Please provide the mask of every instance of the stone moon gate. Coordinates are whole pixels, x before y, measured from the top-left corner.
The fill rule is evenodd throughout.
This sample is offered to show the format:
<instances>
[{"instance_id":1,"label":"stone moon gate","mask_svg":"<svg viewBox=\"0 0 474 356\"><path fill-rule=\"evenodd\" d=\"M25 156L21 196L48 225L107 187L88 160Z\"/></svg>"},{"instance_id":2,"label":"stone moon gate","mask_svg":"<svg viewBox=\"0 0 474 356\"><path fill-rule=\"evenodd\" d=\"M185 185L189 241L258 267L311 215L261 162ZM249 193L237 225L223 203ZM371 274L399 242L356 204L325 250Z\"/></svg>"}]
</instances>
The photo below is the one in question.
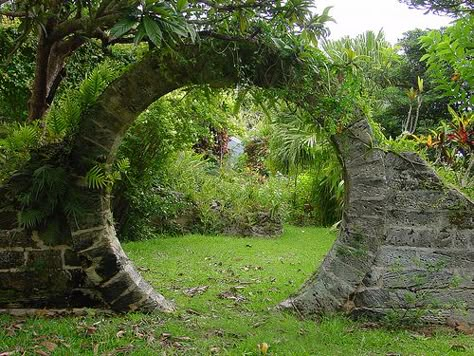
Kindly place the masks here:
<instances>
[{"instance_id":1,"label":"stone moon gate","mask_svg":"<svg viewBox=\"0 0 474 356\"><path fill-rule=\"evenodd\" d=\"M415 154L387 152L377 148L368 122L363 117L332 138L344 171L346 191L345 206L338 238L319 269L296 294L280 304L281 308L297 309L303 316L341 311L355 315L382 315L392 312L419 311L426 322L442 323L451 318L474 323L474 203L456 190L445 185L430 167ZM234 62L255 63L254 84L264 87L276 85L286 75L284 63L272 52L263 53L255 45L237 50L226 47L218 53L212 45L188 46L179 59L171 52L148 54L108 87L94 106L83 115L69 161L75 187L81 194L88 210L77 218L67 220L62 213L51 219L58 227L52 234L47 228L32 231L20 227L17 222L18 207L14 205L15 198L7 186L0 187L0 309L4 311L27 308L105 307L120 311L172 311L175 307L143 279L125 254L116 236L110 205L110 198L105 192L87 189L83 178L93 162L112 163L124 133L141 112L160 97L183 86L201 84L223 87L236 83L240 77Z\"/></svg>"}]
</instances>

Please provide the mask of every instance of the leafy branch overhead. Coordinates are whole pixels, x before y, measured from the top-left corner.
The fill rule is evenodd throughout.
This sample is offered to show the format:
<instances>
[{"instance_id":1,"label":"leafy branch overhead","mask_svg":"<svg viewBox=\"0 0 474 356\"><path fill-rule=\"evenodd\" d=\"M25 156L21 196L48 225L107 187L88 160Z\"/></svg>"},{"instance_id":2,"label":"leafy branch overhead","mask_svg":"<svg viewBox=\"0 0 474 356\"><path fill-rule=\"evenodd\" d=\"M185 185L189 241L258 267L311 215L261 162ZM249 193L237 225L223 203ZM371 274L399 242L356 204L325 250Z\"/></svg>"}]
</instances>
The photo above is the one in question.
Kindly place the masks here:
<instances>
[{"instance_id":1,"label":"leafy branch overhead","mask_svg":"<svg viewBox=\"0 0 474 356\"><path fill-rule=\"evenodd\" d=\"M272 32L274 36L297 32L302 34L315 43L317 37L326 34L325 23L332 20L327 7L320 15L313 14L311 1L305 0L280 1L258 0L239 1L179 0L168 1L108 0L99 0L93 1L77 0L64 2L60 1L9 0L0 2L0 21L3 17L20 20L20 33L15 45L10 49L9 62L13 54L29 37L36 37L36 63L28 109L28 120L33 121L42 119L53 100L57 89L63 78L63 69L68 58L79 48L92 39L99 40L104 48L117 43L139 43L145 41L152 47L159 47L181 41L195 42L198 38L213 37L228 41L243 40L252 40L263 32Z\"/></svg>"}]
</instances>

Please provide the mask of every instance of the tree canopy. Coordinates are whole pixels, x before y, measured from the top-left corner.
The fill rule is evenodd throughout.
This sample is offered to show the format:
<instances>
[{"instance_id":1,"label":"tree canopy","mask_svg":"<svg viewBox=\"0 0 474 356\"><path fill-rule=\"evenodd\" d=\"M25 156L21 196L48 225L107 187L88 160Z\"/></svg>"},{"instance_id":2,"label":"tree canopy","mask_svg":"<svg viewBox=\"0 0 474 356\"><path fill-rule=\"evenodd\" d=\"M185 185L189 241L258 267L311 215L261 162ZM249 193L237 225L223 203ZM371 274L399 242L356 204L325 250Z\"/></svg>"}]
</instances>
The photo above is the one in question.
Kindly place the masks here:
<instances>
[{"instance_id":1,"label":"tree canopy","mask_svg":"<svg viewBox=\"0 0 474 356\"><path fill-rule=\"evenodd\" d=\"M408 5L413 8L426 10L428 12L432 12L436 14L447 14L453 16L460 16L464 14L468 14L474 12L474 3L470 0L401 0L399 1Z\"/></svg>"},{"instance_id":2,"label":"tree canopy","mask_svg":"<svg viewBox=\"0 0 474 356\"><path fill-rule=\"evenodd\" d=\"M53 99L56 91L64 76L64 65L69 56L91 39L100 41L103 48L118 43L134 43L147 42L150 47L162 47L177 42L196 42L201 38L210 37L231 41L254 41L268 32L284 34L298 33L313 41L325 31L324 23L330 19L327 8L318 16L311 11L312 2L307 0L275 1L264 0L239 2L231 1L186 0L166 1L140 1L112 0L90 1L78 0L65 2L59 1L0 0L0 19L4 17L19 21L20 34L10 53L15 52L28 37L35 36L36 56L35 70L28 110L28 117L30 121L42 118Z\"/></svg>"}]
</instances>

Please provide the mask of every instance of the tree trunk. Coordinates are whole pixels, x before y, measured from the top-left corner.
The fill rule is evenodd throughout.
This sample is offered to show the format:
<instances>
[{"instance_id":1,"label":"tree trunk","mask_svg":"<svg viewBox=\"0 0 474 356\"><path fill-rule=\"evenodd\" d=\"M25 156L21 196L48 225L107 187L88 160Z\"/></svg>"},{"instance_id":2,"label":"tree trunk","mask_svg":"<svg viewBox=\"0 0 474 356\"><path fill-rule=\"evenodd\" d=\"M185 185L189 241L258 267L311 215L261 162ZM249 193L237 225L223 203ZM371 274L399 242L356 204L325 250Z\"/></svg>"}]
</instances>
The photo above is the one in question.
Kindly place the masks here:
<instances>
[{"instance_id":1,"label":"tree trunk","mask_svg":"<svg viewBox=\"0 0 474 356\"><path fill-rule=\"evenodd\" d=\"M53 101L54 97L59 86L64 77L65 60L86 41L79 37L73 37L67 40L62 40L50 43L43 31L40 31L36 58L35 75L31 92L31 96L28 104L29 106L28 121L30 122L41 119L45 114L49 106Z\"/></svg>"},{"instance_id":2,"label":"tree trunk","mask_svg":"<svg viewBox=\"0 0 474 356\"><path fill-rule=\"evenodd\" d=\"M47 40L46 36L41 29L38 36L38 45L36 55L36 62L34 79L31 91L31 96L28 105L28 121L31 122L41 118L47 109L47 104L46 100L47 96L48 70L48 65L51 52L52 44Z\"/></svg>"}]
</instances>

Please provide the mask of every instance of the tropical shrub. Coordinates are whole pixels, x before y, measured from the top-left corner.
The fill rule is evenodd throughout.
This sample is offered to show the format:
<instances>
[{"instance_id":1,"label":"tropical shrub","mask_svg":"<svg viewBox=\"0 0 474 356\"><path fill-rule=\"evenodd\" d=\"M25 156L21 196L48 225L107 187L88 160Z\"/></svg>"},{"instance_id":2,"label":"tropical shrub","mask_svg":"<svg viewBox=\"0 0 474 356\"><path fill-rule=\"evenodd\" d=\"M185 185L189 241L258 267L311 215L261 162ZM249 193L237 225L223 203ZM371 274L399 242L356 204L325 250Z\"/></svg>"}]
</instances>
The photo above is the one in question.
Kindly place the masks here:
<instances>
[{"instance_id":1,"label":"tropical shrub","mask_svg":"<svg viewBox=\"0 0 474 356\"><path fill-rule=\"evenodd\" d=\"M434 30L421 37L421 42L423 47L427 53L420 59L426 61L429 74L442 94L449 98L452 105L462 110L472 110L474 106L474 67L471 62L474 56L474 50L472 43L474 36L474 16L471 14L457 20L450 26L443 31Z\"/></svg>"},{"instance_id":2,"label":"tropical shrub","mask_svg":"<svg viewBox=\"0 0 474 356\"><path fill-rule=\"evenodd\" d=\"M441 122L440 126L431 132L429 135L417 137L417 140L425 150L428 158L439 169L441 173L447 180L456 185L472 196L474 192L474 114L471 112L458 113L451 108L449 110L453 119L449 122Z\"/></svg>"},{"instance_id":3,"label":"tropical shrub","mask_svg":"<svg viewBox=\"0 0 474 356\"><path fill-rule=\"evenodd\" d=\"M204 233L222 233L231 235L254 236L272 236L281 234L288 199L287 180L283 177L271 177L262 182L259 176L249 170L240 172L225 166L221 167L214 162L192 151L173 153L162 167L165 173L155 179L151 187L145 193L139 186L129 197L133 206L124 238L137 239L149 236L154 233L178 234L187 232Z\"/></svg>"}]
</instances>

